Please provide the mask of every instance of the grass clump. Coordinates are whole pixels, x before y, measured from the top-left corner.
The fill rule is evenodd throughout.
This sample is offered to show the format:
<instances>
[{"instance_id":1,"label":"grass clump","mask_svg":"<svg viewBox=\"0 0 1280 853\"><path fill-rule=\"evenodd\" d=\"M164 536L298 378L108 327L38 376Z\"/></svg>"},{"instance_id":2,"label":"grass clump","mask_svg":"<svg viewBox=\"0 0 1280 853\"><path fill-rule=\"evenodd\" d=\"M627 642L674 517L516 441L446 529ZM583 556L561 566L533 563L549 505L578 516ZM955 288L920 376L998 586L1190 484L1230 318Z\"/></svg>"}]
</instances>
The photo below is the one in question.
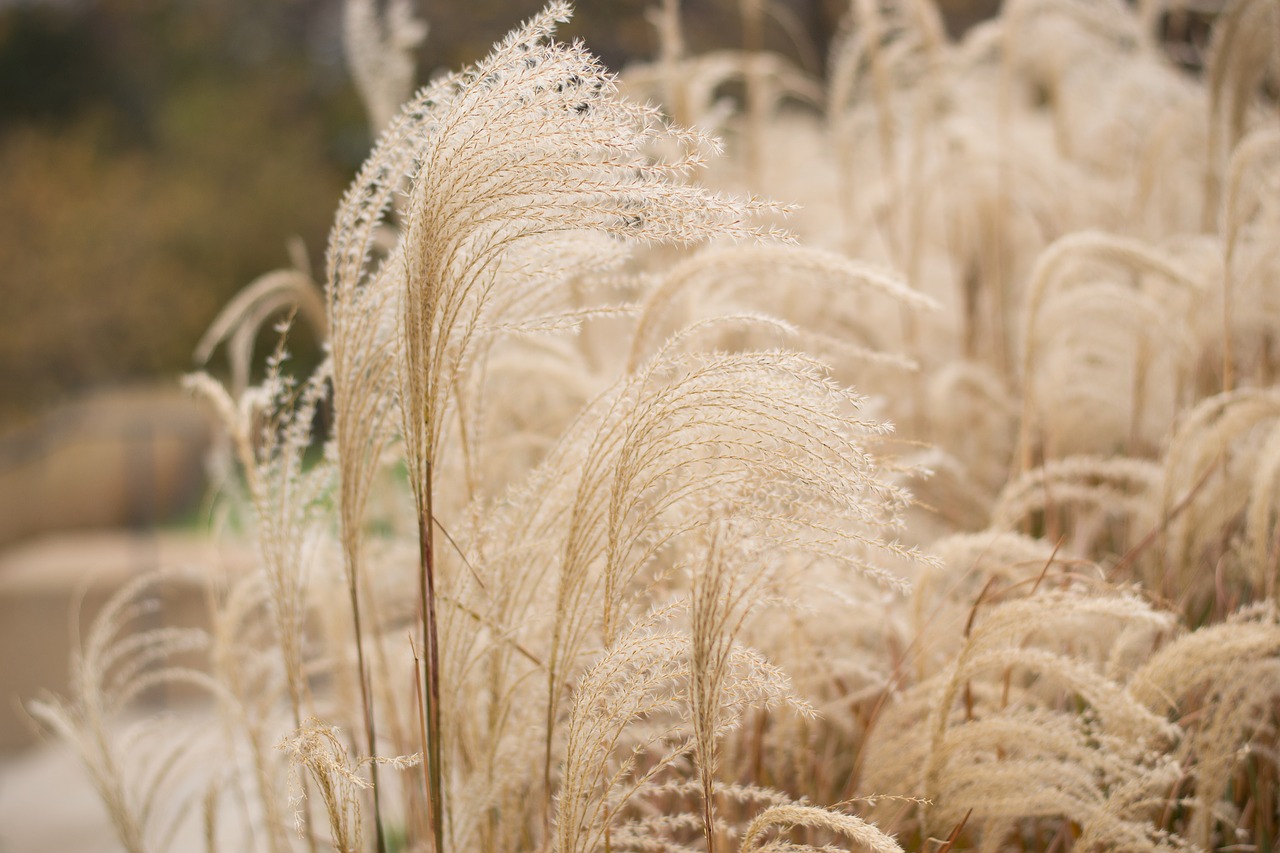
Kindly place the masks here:
<instances>
[{"instance_id":1,"label":"grass clump","mask_svg":"<svg viewBox=\"0 0 1280 853\"><path fill-rule=\"evenodd\" d=\"M282 349L261 384L189 381L222 415L242 470L258 570L213 580L205 665L163 666L175 634L122 632L125 595L88 638L74 697L32 707L82 751L129 850L165 849L122 756L149 738L121 735L111 722L136 696L118 685L189 677L215 697L223 740L200 789L211 850L220 813L259 849L488 851L1045 850L1265 849L1277 836L1277 434L1271 274L1276 211L1244 178L1274 179L1274 65L1256 73L1215 54L1205 81L1173 68L1148 30L1155 13L1090 2L1025 2L951 43L929 3L853 4L826 84L762 53L761 4L743 3L747 51L714 61L684 55L677 2L662 6L660 62L615 78L582 46L553 39L570 8L554 1L473 66L405 97L404 52L425 32L402 5L351 2L352 55L381 137L338 208L320 285L302 268L255 282L207 338L237 348L273 309L296 302L327 339L326 360L312 376L290 380ZM1219 53L1268 10L1243 2L1223 16ZM760 193L805 203L785 233ZM730 77L743 86L741 110L708 96ZM1249 51L1273 57L1275 28L1249 34ZM662 91L663 108L629 100L627 87ZM724 131L722 144L673 120Z\"/></svg>"}]
</instances>

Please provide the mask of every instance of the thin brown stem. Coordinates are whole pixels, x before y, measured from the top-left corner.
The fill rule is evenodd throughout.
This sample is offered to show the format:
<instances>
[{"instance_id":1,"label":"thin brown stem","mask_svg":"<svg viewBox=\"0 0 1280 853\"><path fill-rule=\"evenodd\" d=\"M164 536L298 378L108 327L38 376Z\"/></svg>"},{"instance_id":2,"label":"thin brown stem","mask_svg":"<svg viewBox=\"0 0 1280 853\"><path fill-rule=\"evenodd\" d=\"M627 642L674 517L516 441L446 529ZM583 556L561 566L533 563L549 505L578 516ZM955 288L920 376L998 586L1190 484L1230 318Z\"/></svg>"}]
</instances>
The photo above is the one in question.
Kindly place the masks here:
<instances>
[{"instance_id":1,"label":"thin brown stem","mask_svg":"<svg viewBox=\"0 0 1280 853\"><path fill-rule=\"evenodd\" d=\"M443 853L444 812L443 807L439 672L439 656L435 585L434 526L432 522L432 463L428 458L425 463L420 503L419 532L420 554L420 599L424 640L423 677L425 688L426 780L429 808L429 816L435 853Z\"/></svg>"},{"instance_id":2,"label":"thin brown stem","mask_svg":"<svg viewBox=\"0 0 1280 853\"><path fill-rule=\"evenodd\" d=\"M414 642L411 634L409 639L414 665L413 687L418 719L420 741L423 756L427 755L427 748L426 713L423 692L422 680L417 677L417 670L423 661ZM430 831L429 803L417 813L418 823L416 827L421 837L425 837ZM427 770L427 764L425 759L422 763L424 775L424 790Z\"/></svg>"},{"instance_id":3,"label":"thin brown stem","mask_svg":"<svg viewBox=\"0 0 1280 853\"><path fill-rule=\"evenodd\" d=\"M381 810L380 788L376 746L376 730L373 705L369 687L369 674L365 659L361 613L357 580L356 554L348 553L349 565L348 580L357 655L358 676L368 755L371 760L372 789L377 853L387 853Z\"/></svg>"}]
</instances>

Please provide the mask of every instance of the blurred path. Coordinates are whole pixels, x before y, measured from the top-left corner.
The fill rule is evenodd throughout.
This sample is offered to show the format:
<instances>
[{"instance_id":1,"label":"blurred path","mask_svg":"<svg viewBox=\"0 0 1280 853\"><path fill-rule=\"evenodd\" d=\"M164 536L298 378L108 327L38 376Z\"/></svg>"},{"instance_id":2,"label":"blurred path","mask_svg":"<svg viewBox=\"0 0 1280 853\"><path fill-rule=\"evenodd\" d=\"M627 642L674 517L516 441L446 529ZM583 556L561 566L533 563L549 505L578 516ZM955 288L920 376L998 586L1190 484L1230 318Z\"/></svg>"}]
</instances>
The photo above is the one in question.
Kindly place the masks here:
<instances>
[{"instance_id":1,"label":"blurred path","mask_svg":"<svg viewBox=\"0 0 1280 853\"><path fill-rule=\"evenodd\" d=\"M0 853L119 853L120 848L111 829L106 812L75 757L62 744L49 744L6 758L0 756Z\"/></svg>"}]
</instances>

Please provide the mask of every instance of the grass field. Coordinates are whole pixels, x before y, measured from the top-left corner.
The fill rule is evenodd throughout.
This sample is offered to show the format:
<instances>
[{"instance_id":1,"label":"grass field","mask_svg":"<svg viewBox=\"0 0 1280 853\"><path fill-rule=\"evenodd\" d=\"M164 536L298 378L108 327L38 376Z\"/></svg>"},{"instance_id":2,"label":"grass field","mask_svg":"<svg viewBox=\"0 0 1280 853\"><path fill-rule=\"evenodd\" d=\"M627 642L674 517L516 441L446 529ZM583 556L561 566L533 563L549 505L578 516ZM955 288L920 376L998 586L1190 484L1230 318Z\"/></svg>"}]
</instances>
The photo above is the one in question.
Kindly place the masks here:
<instances>
[{"instance_id":1,"label":"grass field","mask_svg":"<svg viewBox=\"0 0 1280 853\"><path fill-rule=\"evenodd\" d=\"M337 209L322 269L301 262L251 282L215 323L200 352L227 352L230 380L195 373L187 386L220 416L227 434L214 530L247 530L257 570L209 573L206 628L148 623L157 577L139 576L102 608L74 658L71 694L27 706L78 753L126 851L166 850L172 821L202 828L205 849L366 851L1197 850L1268 851L1280 840L1277 710L1280 696L1280 341L1279 8L1266 0L1233 0L1220 9L1100 0L1014 0L955 42L929 0L852 1L821 80L763 45L785 17L763 0L741 0L741 48L694 55L684 48L679 0L654 7L659 54L614 76L582 44L555 40L572 9L554 1L475 64L415 91L412 52L426 30L406 1L346 4L347 61L380 137ZM130 715L158 689L184 685L217 713L198 735ZM295 375L288 350L289 320L328 342L317 371ZM281 342L258 376L249 350L274 320ZM1191 18L1213 22L1206 44L1182 35Z\"/></svg>"}]
</instances>

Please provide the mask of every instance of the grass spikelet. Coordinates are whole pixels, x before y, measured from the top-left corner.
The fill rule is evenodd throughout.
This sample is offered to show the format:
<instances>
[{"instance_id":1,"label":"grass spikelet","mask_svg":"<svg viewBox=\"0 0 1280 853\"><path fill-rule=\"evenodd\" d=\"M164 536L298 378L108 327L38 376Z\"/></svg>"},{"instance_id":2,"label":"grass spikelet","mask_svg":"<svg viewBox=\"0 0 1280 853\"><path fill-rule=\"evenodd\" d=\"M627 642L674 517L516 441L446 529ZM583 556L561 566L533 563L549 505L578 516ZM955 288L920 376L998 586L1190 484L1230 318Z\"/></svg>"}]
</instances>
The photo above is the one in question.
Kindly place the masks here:
<instances>
[{"instance_id":1,"label":"grass spikelet","mask_svg":"<svg viewBox=\"0 0 1280 853\"><path fill-rule=\"evenodd\" d=\"M1199 281L1189 276L1174 260L1158 250L1139 242L1098 232L1084 232L1066 236L1045 249L1037 259L1027 287L1022 364L1023 398L1023 413L1019 440L1021 470L1026 471L1033 467L1036 421L1032 413L1038 409L1038 400L1032 389L1037 357L1041 343L1038 333L1041 312L1050 297L1072 284L1071 272L1074 265L1084 261L1104 262L1120 269L1149 274L1194 293L1204 288Z\"/></svg>"},{"instance_id":2,"label":"grass spikelet","mask_svg":"<svg viewBox=\"0 0 1280 853\"><path fill-rule=\"evenodd\" d=\"M792 353L767 352L656 359L597 402L551 454L510 518L520 526L493 531L513 558L545 560L545 568L523 573L522 587L511 587L516 600L531 593L538 578L558 577L551 612L546 732L556 729L561 698L578 657L593 636L610 648L655 583L663 553L720 516L748 525L778 553L794 552L837 562L893 581L876 563L875 554L911 556L911 551L888 539L907 496L881 476L862 444L884 427L852 417L855 400L828 379L822 364ZM531 595L521 606L528 609L538 598Z\"/></svg>"},{"instance_id":3,"label":"grass spikelet","mask_svg":"<svg viewBox=\"0 0 1280 853\"><path fill-rule=\"evenodd\" d=\"M934 609L945 604L964 609L966 615L953 626L958 633L962 628L972 602L978 600L983 588L994 582L1006 586L1025 581L1029 577L1042 571L1046 565L1064 562L1057 559L1051 543L1014 531L996 530L957 534L936 539L928 548L936 562L927 567L915 584L917 631L924 633L926 614L936 630L941 621Z\"/></svg>"},{"instance_id":4,"label":"grass spikelet","mask_svg":"<svg viewBox=\"0 0 1280 853\"><path fill-rule=\"evenodd\" d=\"M1244 134L1251 107L1255 104L1256 90L1269 73L1274 73L1275 56L1278 44L1276 11L1273 5L1259 0L1236 0L1225 5L1223 16L1214 30L1209 54L1207 87L1209 96L1209 113L1208 117L1209 147L1205 170L1205 184L1202 229L1211 230L1217 220L1220 201L1223 160L1231 154Z\"/></svg>"},{"instance_id":5,"label":"grass spikelet","mask_svg":"<svg viewBox=\"0 0 1280 853\"><path fill-rule=\"evenodd\" d=\"M311 698L306 680L309 662L305 660L306 587L308 571L316 558L320 536L320 507L330 488L330 472L323 466L307 470L303 461L314 440L312 425L327 388L328 364L324 364L300 388L283 367L288 357L283 340L268 363L268 373L261 386L245 391L237 402L208 374L197 374L187 379L187 385L210 402L227 423L242 466L255 529L259 569L268 598L276 645L282 660L284 680L295 729L310 710ZM229 658L235 651L222 651L218 661L222 675L231 679L232 695L239 695L243 674ZM261 762L263 731L251 727L247 732L253 750ZM257 780L262 798L271 798L269 773L260 767ZM275 826L276 804L265 805L269 826ZM305 828L310 843L310 825Z\"/></svg>"},{"instance_id":6,"label":"grass spikelet","mask_svg":"<svg viewBox=\"0 0 1280 853\"><path fill-rule=\"evenodd\" d=\"M237 397L249 387L254 341L267 319L283 311L292 310L300 314L309 324L320 342L328 338L328 321L323 300L308 270L295 268L278 270L263 275L246 285L219 313L197 344L194 353L196 364L206 364L217 347L225 341L232 374L232 393Z\"/></svg>"},{"instance_id":7,"label":"grass spikelet","mask_svg":"<svg viewBox=\"0 0 1280 853\"><path fill-rule=\"evenodd\" d=\"M650 626L642 623L622 638L582 677L576 691L567 735L566 756L556 807L556 850L566 853L595 850L603 846L611 823L628 801L693 747L673 713L678 708L688 674L687 639L669 631L657 631L659 616L652 618ZM647 723L638 730L630 728L636 722Z\"/></svg>"},{"instance_id":8,"label":"grass spikelet","mask_svg":"<svg viewBox=\"0 0 1280 853\"><path fill-rule=\"evenodd\" d=\"M960 461L968 478L981 489L989 502L1004 484L1014 450L1018 412L1017 403L1002 381L990 367L976 361L957 360L933 370L927 377L925 397L929 432L935 444Z\"/></svg>"},{"instance_id":9,"label":"grass spikelet","mask_svg":"<svg viewBox=\"0 0 1280 853\"><path fill-rule=\"evenodd\" d=\"M738 302L803 326L810 333L824 334L833 339L852 335L863 340L851 353L873 361L885 358L879 333L858 317L856 290L880 295L916 311L937 310L937 302L909 288L899 277L889 271L816 249L776 243L706 249L673 266L644 300L628 360L629 370L634 370L659 346L663 336L659 330L673 325L664 319L677 312L680 303L694 300L724 305ZM679 329L692 318L684 317Z\"/></svg>"},{"instance_id":10,"label":"grass spikelet","mask_svg":"<svg viewBox=\"0 0 1280 853\"><path fill-rule=\"evenodd\" d=\"M326 370L318 371L301 389L280 369L286 355L281 350L269 366L270 372L263 386L242 398L244 402L233 410L229 397L206 375L192 380L192 386L214 401L220 412L236 416L230 430L238 438L250 499L254 509L261 569L268 586L279 646L288 678L289 695L297 724L302 719L307 692L303 682L303 642L306 572L314 539L318 500L328 488L327 473L323 468L304 473L303 458L313 440L311 424L325 389ZM263 416L260 439L252 441L249 420ZM252 400L259 400L263 408L255 411Z\"/></svg>"},{"instance_id":11,"label":"grass spikelet","mask_svg":"<svg viewBox=\"0 0 1280 853\"><path fill-rule=\"evenodd\" d=\"M936 833L973 810L970 824L987 834L1009 832L1003 821L1031 815L1058 816L1081 822L1100 818L1111 786L1140 779L1159 770L1159 749L1176 735L1176 729L1138 703L1124 684L1107 671L1107 650L1123 636L1128 637L1120 646L1132 644L1134 631L1150 639L1169 629L1170 619L1129 596L1045 591L985 608L949 667L911 689L877 724L878 735L868 760L869 783L880 790L919 795L932 804L923 813L920 832ZM928 740L910 737L922 725L932 734ZM1089 710L1082 714L1070 705L1077 700Z\"/></svg>"},{"instance_id":12,"label":"grass spikelet","mask_svg":"<svg viewBox=\"0 0 1280 853\"><path fill-rule=\"evenodd\" d=\"M1245 534L1246 538L1245 556L1246 564L1253 567L1253 583L1267 601L1277 601L1277 587L1280 583L1280 429L1274 429L1256 458L1256 471L1251 482Z\"/></svg>"},{"instance_id":13,"label":"grass spikelet","mask_svg":"<svg viewBox=\"0 0 1280 853\"><path fill-rule=\"evenodd\" d=\"M326 811L330 832L330 842L335 853L356 853L362 849L361 807L357 792L371 786L370 782L356 773L349 763L346 747L338 731L314 718L310 718L291 736L280 742L279 748L285 751L294 768L305 768L319 793ZM300 810L305 797L300 792L297 796ZM300 815L297 820L300 832L304 820ZM295 790L302 792L301 782L297 780Z\"/></svg>"},{"instance_id":14,"label":"grass spikelet","mask_svg":"<svg viewBox=\"0 0 1280 853\"><path fill-rule=\"evenodd\" d=\"M719 765L719 741L723 717L723 696L734 639L741 617L737 612L743 603L744 591L734 588L740 580L728 564L716 528L710 530L706 565L694 573L691 599L690 706L694 737L694 756L702 789L703 827L708 853L714 853L717 845L715 814L715 778Z\"/></svg>"},{"instance_id":15,"label":"grass spikelet","mask_svg":"<svg viewBox=\"0 0 1280 853\"><path fill-rule=\"evenodd\" d=\"M219 710L234 739L242 739L248 750L247 763L233 762L234 771L240 775L239 784L262 808L263 829L270 853L283 853L289 849L285 814L279 793L285 787L285 779L271 751L283 731L293 730L292 715L279 709L287 703L286 677L277 656L271 653L275 643L268 586L260 573L251 573L228 579L210 594L211 626L210 672L222 687L219 696Z\"/></svg>"},{"instance_id":16,"label":"grass spikelet","mask_svg":"<svg viewBox=\"0 0 1280 853\"><path fill-rule=\"evenodd\" d=\"M702 826L708 853L719 848L720 831L716 815L717 773L720 768L720 742L730 730L737 728L747 710L767 711L785 702L805 712L810 709L792 692L785 676L750 650L738 646L736 639L754 605L759 603L770 556L727 522L709 527L705 560L691 572L688 710L693 736L693 756L702 797Z\"/></svg>"},{"instance_id":17,"label":"grass spikelet","mask_svg":"<svg viewBox=\"0 0 1280 853\"><path fill-rule=\"evenodd\" d=\"M823 830L846 839L855 846L854 850L866 850L875 853L899 853L902 849L892 838L857 817L825 809L797 804L773 806L762 813L750 825L739 849L743 853L791 850L802 851L820 849L805 845L799 845L778 839L768 839L770 830L788 830L802 827L808 829Z\"/></svg>"},{"instance_id":18,"label":"grass spikelet","mask_svg":"<svg viewBox=\"0 0 1280 853\"><path fill-rule=\"evenodd\" d=\"M1035 422L1042 433L1043 455L1047 460L1066 455L1103 452L1122 445L1130 456L1152 455L1168 435L1180 400L1187 398L1198 345L1184 314L1190 313L1174 299L1164 299L1107 283L1080 286L1046 300L1039 325L1028 333L1037 337L1037 363L1026 393L1036 402Z\"/></svg>"},{"instance_id":19,"label":"grass spikelet","mask_svg":"<svg viewBox=\"0 0 1280 853\"><path fill-rule=\"evenodd\" d=\"M1238 765L1247 760L1251 744L1258 736L1269 742L1274 738L1274 704L1280 692L1280 668L1275 657L1280 651L1280 629L1272 606L1263 606L1239 612L1221 623L1184 634L1158 651L1134 675L1135 694L1152 708L1181 717L1187 732L1178 750L1184 766L1194 782L1194 814L1187 834L1205 849L1211 849L1231 835L1239 823L1238 810L1244 799L1243 792L1234 792L1232 808L1224 808ZM1215 842L1215 829L1223 823L1222 835Z\"/></svg>"},{"instance_id":20,"label":"grass spikelet","mask_svg":"<svg viewBox=\"0 0 1280 853\"><path fill-rule=\"evenodd\" d=\"M343 45L350 71L369 116L372 127L379 130L385 127L412 92L415 66L413 51L427 36L427 24L415 16L410 3L405 0L393 0L381 7L372 0L345 0L343 10Z\"/></svg>"},{"instance_id":21,"label":"grass spikelet","mask_svg":"<svg viewBox=\"0 0 1280 853\"><path fill-rule=\"evenodd\" d=\"M1114 519L1125 523L1129 530L1144 529L1155 521L1155 496L1163 479L1161 467L1155 463L1137 459L1080 456L1051 461L1010 481L997 500L992 512L991 528L1010 531L1036 514L1043 513L1046 528L1074 530L1075 550L1081 553L1101 553L1087 538L1089 530L1103 536L1105 522ZM1065 520L1051 523L1050 516Z\"/></svg>"},{"instance_id":22,"label":"grass spikelet","mask_svg":"<svg viewBox=\"0 0 1280 853\"><path fill-rule=\"evenodd\" d=\"M209 636L197 629L143 627L148 616L157 612L156 590L173 575L143 574L117 591L95 617L85 639L72 658L72 689L70 698L49 697L28 704L29 712L50 731L70 744L87 772L108 813L119 844L130 853L163 850L184 806L172 788L175 777L195 771L192 754L201 744L199 739L174 733L153 720L124 724L125 713L136 709L149 692L167 685L186 684L216 696L220 687L202 671L172 660L179 655L206 650Z\"/></svg>"},{"instance_id":23,"label":"grass spikelet","mask_svg":"<svg viewBox=\"0 0 1280 853\"><path fill-rule=\"evenodd\" d=\"M1265 587L1264 565L1244 566L1230 552L1236 548L1233 537L1223 540L1223 530L1230 530L1236 518L1246 511L1252 481L1261 466L1264 471L1269 463L1258 456L1280 413L1280 398L1274 391L1246 389L1205 399L1183 418L1166 454L1161 506L1168 521L1163 572L1164 594L1173 594L1175 590L1198 608L1213 591L1202 570L1226 557L1226 569ZM1175 515L1173 508L1185 499L1186 507Z\"/></svg>"},{"instance_id":24,"label":"grass spikelet","mask_svg":"<svg viewBox=\"0 0 1280 853\"><path fill-rule=\"evenodd\" d=\"M1236 261L1240 254L1242 238L1251 220L1249 198L1244 189L1245 176L1252 172L1266 174L1266 169L1259 168L1260 162L1269 157L1273 162L1280 151L1280 128L1264 126L1250 133L1235 146L1228 161L1222 225L1224 250L1223 323L1223 368L1222 387L1225 392L1233 390L1236 383L1236 364L1235 339L1238 333L1236 327Z\"/></svg>"}]
</instances>

